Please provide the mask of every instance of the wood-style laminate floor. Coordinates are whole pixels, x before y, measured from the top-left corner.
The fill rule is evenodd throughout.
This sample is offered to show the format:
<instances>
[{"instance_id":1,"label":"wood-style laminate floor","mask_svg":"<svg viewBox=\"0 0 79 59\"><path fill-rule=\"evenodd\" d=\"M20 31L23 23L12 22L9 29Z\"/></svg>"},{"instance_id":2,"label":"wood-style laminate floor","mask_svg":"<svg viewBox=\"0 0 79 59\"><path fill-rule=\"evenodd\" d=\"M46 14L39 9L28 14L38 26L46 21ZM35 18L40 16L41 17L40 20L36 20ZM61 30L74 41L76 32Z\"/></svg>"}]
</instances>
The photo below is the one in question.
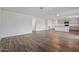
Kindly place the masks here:
<instances>
[{"instance_id":1,"label":"wood-style laminate floor","mask_svg":"<svg viewBox=\"0 0 79 59\"><path fill-rule=\"evenodd\" d=\"M0 51L3 52L73 52L71 51L75 52L79 51L79 32L77 31L63 32L57 32L53 30L47 30L49 31L44 31L34 32L31 34L20 35L11 37L2 38L0 42Z\"/></svg>"}]
</instances>

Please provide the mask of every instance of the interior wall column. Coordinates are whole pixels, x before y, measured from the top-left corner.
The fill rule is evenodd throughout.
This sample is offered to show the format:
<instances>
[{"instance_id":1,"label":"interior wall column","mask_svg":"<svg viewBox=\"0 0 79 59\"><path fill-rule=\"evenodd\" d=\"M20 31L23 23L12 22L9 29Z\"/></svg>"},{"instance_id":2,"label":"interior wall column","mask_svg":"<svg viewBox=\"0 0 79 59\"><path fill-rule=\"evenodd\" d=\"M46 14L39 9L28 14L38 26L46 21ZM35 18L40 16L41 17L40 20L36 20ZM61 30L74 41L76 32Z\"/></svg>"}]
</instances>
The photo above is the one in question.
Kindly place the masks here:
<instances>
[{"instance_id":1,"label":"interior wall column","mask_svg":"<svg viewBox=\"0 0 79 59\"><path fill-rule=\"evenodd\" d=\"M32 31L36 31L36 18L34 16L32 19Z\"/></svg>"},{"instance_id":2,"label":"interior wall column","mask_svg":"<svg viewBox=\"0 0 79 59\"><path fill-rule=\"evenodd\" d=\"M52 29L55 29L55 20L53 19L51 19L52 25Z\"/></svg>"},{"instance_id":3,"label":"interior wall column","mask_svg":"<svg viewBox=\"0 0 79 59\"><path fill-rule=\"evenodd\" d=\"M49 20L45 19L45 29L48 30L48 21Z\"/></svg>"},{"instance_id":4,"label":"interior wall column","mask_svg":"<svg viewBox=\"0 0 79 59\"><path fill-rule=\"evenodd\" d=\"M57 18L55 23L57 26L58 22L58 21Z\"/></svg>"}]
</instances>

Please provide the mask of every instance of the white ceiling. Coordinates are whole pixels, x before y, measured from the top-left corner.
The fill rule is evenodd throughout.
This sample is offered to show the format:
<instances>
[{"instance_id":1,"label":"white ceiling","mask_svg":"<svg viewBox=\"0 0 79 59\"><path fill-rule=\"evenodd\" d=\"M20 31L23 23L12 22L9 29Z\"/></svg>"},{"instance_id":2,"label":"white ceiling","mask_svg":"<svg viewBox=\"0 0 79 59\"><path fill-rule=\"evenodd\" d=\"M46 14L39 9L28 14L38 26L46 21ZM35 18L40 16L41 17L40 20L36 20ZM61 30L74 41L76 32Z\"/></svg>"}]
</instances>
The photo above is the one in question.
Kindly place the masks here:
<instances>
[{"instance_id":1,"label":"white ceiling","mask_svg":"<svg viewBox=\"0 0 79 59\"><path fill-rule=\"evenodd\" d=\"M79 8L77 7L43 7L43 9L40 9L40 7L3 7L2 9L10 11L24 14L31 15L37 17L43 18L56 16L59 15L57 16L61 16L74 15L78 15L79 13Z\"/></svg>"}]
</instances>

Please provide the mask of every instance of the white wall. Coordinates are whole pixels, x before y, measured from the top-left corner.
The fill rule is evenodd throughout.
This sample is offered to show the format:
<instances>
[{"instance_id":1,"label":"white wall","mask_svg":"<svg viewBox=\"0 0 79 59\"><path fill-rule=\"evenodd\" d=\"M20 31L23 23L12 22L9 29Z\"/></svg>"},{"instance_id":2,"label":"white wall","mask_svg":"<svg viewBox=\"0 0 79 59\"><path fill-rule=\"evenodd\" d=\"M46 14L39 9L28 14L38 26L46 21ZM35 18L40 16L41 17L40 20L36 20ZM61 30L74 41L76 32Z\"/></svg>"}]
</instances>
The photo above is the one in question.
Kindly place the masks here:
<instances>
[{"instance_id":1,"label":"white wall","mask_svg":"<svg viewBox=\"0 0 79 59\"><path fill-rule=\"evenodd\" d=\"M1 7L0 9L0 34L1 32ZM0 35L1 36L1 33ZM1 40L1 37L0 38Z\"/></svg>"},{"instance_id":2,"label":"white wall","mask_svg":"<svg viewBox=\"0 0 79 59\"><path fill-rule=\"evenodd\" d=\"M1 24L1 7L0 9L0 26Z\"/></svg>"},{"instance_id":3,"label":"white wall","mask_svg":"<svg viewBox=\"0 0 79 59\"><path fill-rule=\"evenodd\" d=\"M36 31L45 30L45 19L39 18L35 18L37 19L36 22Z\"/></svg>"},{"instance_id":4,"label":"white wall","mask_svg":"<svg viewBox=\"0 0 79 59\"><path fill-rule=\"evenodd\" d=\"M8 11L4 10L2 10L2 18L1 22L2 20L1 24L1 28L0 26L1 30L0 29L1 33L0 31L0 37L3 37L12 36L24 34L31 33L32 31L32 16L22 14Z\"/></svg>"}]
</instances>

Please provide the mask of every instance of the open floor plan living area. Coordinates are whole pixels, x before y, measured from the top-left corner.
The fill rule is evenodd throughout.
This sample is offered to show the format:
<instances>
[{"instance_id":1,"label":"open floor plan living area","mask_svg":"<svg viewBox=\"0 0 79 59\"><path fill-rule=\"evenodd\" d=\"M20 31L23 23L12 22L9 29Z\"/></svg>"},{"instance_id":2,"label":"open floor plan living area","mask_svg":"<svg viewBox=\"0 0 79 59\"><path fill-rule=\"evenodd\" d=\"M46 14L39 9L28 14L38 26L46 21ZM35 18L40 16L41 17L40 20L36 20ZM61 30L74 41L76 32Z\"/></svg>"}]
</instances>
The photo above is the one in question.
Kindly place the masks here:
<instances>
[{"instance_id":1,"label":"open floor plan living area","mask_svg":"<svg viewBox=\"0 0 79 59\"><path fill-rule=\"evenodd\" d=\"M79 52L79 7L0 7L0 52Z\"/></svg>"}]
</instances>

